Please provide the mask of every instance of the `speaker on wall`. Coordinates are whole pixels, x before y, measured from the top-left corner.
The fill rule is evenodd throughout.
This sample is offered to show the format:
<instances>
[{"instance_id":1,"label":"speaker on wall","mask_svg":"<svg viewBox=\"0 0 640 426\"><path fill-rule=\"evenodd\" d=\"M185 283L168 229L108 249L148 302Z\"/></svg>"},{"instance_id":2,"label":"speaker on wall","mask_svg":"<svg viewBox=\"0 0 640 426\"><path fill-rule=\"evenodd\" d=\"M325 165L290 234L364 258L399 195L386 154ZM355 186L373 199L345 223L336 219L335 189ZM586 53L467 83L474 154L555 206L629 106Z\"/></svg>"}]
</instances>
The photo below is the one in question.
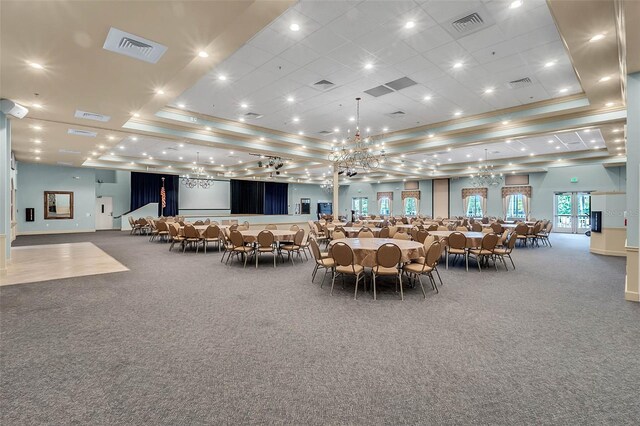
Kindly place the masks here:
<instances>
[{"instance_id":1,"label":"speaker on wall","mask_svg":"<svg viewBox=\"0 0 640 426\"><path fill-rule=\"evenodd\" d=\"M26 208L26 221L29 222L33 222L35 219L35 209L33 208Z\"/></svg>"}]
</instances>

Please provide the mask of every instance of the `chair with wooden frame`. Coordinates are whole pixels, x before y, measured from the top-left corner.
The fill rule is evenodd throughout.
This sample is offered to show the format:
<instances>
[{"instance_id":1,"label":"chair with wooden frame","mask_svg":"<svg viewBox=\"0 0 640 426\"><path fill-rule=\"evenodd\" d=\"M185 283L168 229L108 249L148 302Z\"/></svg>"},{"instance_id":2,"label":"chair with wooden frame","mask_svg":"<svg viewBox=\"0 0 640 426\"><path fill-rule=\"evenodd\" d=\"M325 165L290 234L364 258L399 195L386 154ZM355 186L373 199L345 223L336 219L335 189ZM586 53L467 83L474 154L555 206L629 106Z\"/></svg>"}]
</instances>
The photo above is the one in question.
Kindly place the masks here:
<instances>
[{"instance_id":1,"label":"chair with wooden frame","mask_svg":"<svg viewBox=\"0 0 640 426\"><path fill-rule=\"evenodd\" d=\"M221 248L221 241L220 236L221 232L220 228L216 225L209 225L205 230L202 236L203 240L204 251L206 254L209 243L216 243L220 252Z\"/></svg>"},{"instance_id":2,"label":"chair with wooden frame","mask_svg":"<svg viewBox=\"0 0 640 426\"><path fill-rule=\"evenodd\" d=\"M449 255L455 255L453 260L455 266L458 256L464 256L466 271L468 271L468 256L467 239L465 235L461 232L454 232L448 236L448 244L445 249L446 251L446 269L448 269L449 263Z\"/></svg>"},{"instance_id":3,"label":"chair with wooden frame","mask_svg":"<svg viewBox=\"0 0 640 426\"><path fill-rule=\"evenodd\" d=\"M401 271L411 277L417 278L420 284L423 294L423 296L426 300L426 293L421 278L422 275L427 275L429 278L433 289L438 293L439 291L435 280L432 273L435 270L442 251L442 245L439 241L435 241L430 245L423 263L414 262L405 264Z\"/></svg>"},{"instance_id":4,"label":"chair with wooden frame","mask_svg":"<svg viewBox=\"0 0 640 426\"><path fill-rule=\"evenodd\" d=\"M285 244L280 246L280 250L288 253L288 257L293 265L295 263L292 254L297 253L301 261L302 259L300 253L301 250L305 232L303 229L299 229L296 233L292 244Z\"/></svg>"},{"instance_id":5,"label":"chair with wooden frame","mask_svg":"<svg viewBox=\"0 0 640 426\"><path fill-rule=\"evenodd\" d=\"M239 232L237 229L230 232L229 238L232 245L232 249L230 255L242 256L244 260L244 267L246 268L247 259L250 255L254 253L254 247L245 244L244 239L240 231Z\"/></svg>"},{"instance_id":6,"label":"chair with wooden frame","mask_svg":"<svg viewBox=\"0 0 640 426\"><path fill-rule=\"evenodd\" d=\"M500 259L503 263L507 272L508 270L507 264L504 257L508 257L511 262L515 271L515 265L511 255L517 241L517 234L513 231L509 236L506 243L503 247L494 248L493 252L495 257Z\"/></svg>"},{"instance_id":7,"label":"chair with wooden frame","mask_svg":"<svg viewBox=\"0 0 640 426\"><path fill-rule=\"evenodd\" d=\"M527 234L527 241L531 241L531 247L533 247L534 243L539 247L539 240L538 235L540 232L542 227L542 223L541 222L537 222L533 227L534 228L528 228L532 231Z\"/></svg>"},{"instance_id":8,"label":"chair with wooden frame","mask_svg":"<svg viewBox=\"0 0 640 426\"><path fill-rule=\"evenodd\" d=\"M401 232L396 232L392 239L408 241L410 240L410 238L409 234Z\"/></svg>"},{"instance_id":9,"label":"chair with wooden frame","mask_svg":"<svg viewBox=\"0 0 640 426\"><path fill-rule=\"evenodd\" d=\"M429 236L429 232L425 230L419 230L416 234L416 236L414 240L421 243L424 243L425 239Z\"/></svg>"},{"instance_id":10,"label":"chair with wooden frame","mask_svg":"<svg viewBox=\"0 0 640 426\"><path fill-rule=\"evenodd\" d=\"M480 223L476 222L474 222L471 226L471 231L474 232L482 232L483 227L482 226Z\"/></svg>"},{"instance_id":11,"label":"chair with wooden frame","mask_svg":"<svg viewBox=\"0 0 640 426\"><path fill-rule=\"evenodd\" d=\"M184 237L179 235L179 231L178 230L175 226L172 225L168 227L168 228L171 244L169 248L169 251L171 251L173 247L176 243L180 243L181 246L185 245L184 244L185 239Z\"/></svg>"},{"instance_id":12,"label":"chair with wooden frame","mask_svg":"<svg viewBox=\"0 0 640 426\"><path fill-rule=\"evenodd\" d=\"M321 268L325 268L325 274L321 283L321 289L326 278L327 273L332 272L335 266L335 262L332 257L327 257L323 256L317 243L314 238L309 238L309 242L311 249L312 255L315 261L315 265L314 269L312 273L312 282L314 281L317 271Z\"/></svg>"},{"instance_id":13,"label":"chair with wooden frame","mask_svg":"<svg viewBox=\"0 0 640 426\"><path fill-rule=\"evenodd\" d=\"M473 248L468 250L468 256L473 255L476 259L477 264L480 271L482 270L481 265L482 261L488 261L488 259L493 259L494 250L499 239L498 235L494 233L489 233L484 235L482 239L480 248ZM494 258L494 265L497 271L497 264Z\"/></svg>"},{"instance_id":14,"label":"chair with wooden frame","mask_svg":"<svg viewBox=\"0 0 640 426\"><path fill-rule=\"evenodd\" d=\"M553 228L553 226L552 222L548 221L544 227L544 229L541 229L536 235L539 240L543 242L544 245L549 245L547 246L552 247L549 237L551 232Z\"/></svg>"},{"instance_id":15,"label":"chair with wooden frame","mask_svg":"<svg viewBox=\"0 0 640 426\"><path fill-rule=\"evenodd\" d=\"M256 269L258 266L258 260L261 254L269 253L273 254L273 267L276 268L277 249L275 245L275 238L273 234L270 230L263 230L257 235L255 251Z\"/></svg>"},{"instance_id":16,"label":"chair with wooden frame","mask_svg":"<svg viewBox=\"0 0 640 426\"><path fill-rule=\"evenodd\" d=\"M402 251L396 244L390 243L386 243L378 248L376 252L376 264L372 269L373 291L373 296L374 300L377 300L377 295L376 278L379 276L394 276L397 278L396 287L397 292L397 286L400 285L400 291L402 301L403 299L403 294L401 272L400 266L402 259Z\"/></svg>"},{"instance_id":17,"label":"chair with wooden frame","mask_svg":"<svg viewBox=\"0 0 640 426\"><path fill-rule=\"evenodd\" d=\"M273 224L269 224L265 226L265 229L268 230L278 230L277 225Z\"/></svg>"},{"instance_id":18,"label":"chair with wooden frame","mask_svg":"<svg viewBox=\"0 0 640 426\"><path fill-rule=\"evenodd\" d=\"M519 241L526 246L528 239L529 228L526 224L522 223L519 223L515 228L514 232L515 232L517 240Z\"/></svg>"},{"instance_id":19,"label":"chair with wooden frame","mask_svg":"<svg viewBox=\"0 0 640 426\"><path fill-rule=\"evenodd\" d=\"M187 245L194 246L195 244L196 253L198 253L200 243L203 239L198 230L192 225L186 224L183 229L183 233L185 238L185 243L183 247L183 253L186 249Z\"/></svg>"},{"instance_id":20,"label":"chair with wooden frame","mask_svg":"<svg viewBox=\"0 0 640 426\"><path fill-rule=\"evenodd\" d=\"M380 238L390 238L390 231L389 227L386 226L382 228L381 229L378 236Z\"/></svg>"},{"instance_id":21,"label":"chair with wooden frame","mask_svg":"<svg viewBox=\"0 0 640 426\"><path fill-rule=\"evenodd\" d=\"M496 222L495 222L491 224L490 227L493 231L493 232L497 234L501 234L503 231L502 225Z\"/></svg>"},{"instance_id":22,"label":"chair with wooden frame","mask_svg":"<svg viewBox=\"0 0 640 426\"><path fill-rule=\"evenodd\" d=\"M375 236L371 229L367 227L363 227L358 233L358 238L374 238Z\"/></svg>"},{"instance_id":23,"label":"chair with wooden frame","mask_svg":"<svg viewBox=\"0 0 640 426\"><path fill-rule=\"evenodd\" d=\"M331 255L335 263L335 267L333 271L331 291L330 294L332 295L336 277L339 275L342 276L343 285L344 287L344 278L346 275L355 276L356 278L354 298L357 299L357 292L359 283L361 276L364 282L366 292L366 285L364 267L361 265L355 263L355 256L353 251L350 246L343 242L336 242L331 248Z\"/></svg>"}]
</instances>

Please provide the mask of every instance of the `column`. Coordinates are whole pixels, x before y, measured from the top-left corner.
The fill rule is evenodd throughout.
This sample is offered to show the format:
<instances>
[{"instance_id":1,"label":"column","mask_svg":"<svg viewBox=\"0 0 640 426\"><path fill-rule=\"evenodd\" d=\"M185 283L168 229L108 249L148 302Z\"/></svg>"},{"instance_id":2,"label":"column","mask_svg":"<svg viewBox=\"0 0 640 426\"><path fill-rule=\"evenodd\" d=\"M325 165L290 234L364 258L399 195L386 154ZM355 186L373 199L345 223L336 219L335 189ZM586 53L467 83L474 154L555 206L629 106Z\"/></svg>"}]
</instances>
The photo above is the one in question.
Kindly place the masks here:
<instances>
[{"instance_id":1,"label":"column","mask_svg":"<svg viewBox=\"0 0 640 426\"><path fill-rule=\"evenodd\" d=\"M339 217L339 180L338 169L334 166L333 177L333 203L332 201L333 208L333 212L334 220L338 221Z\"/></svg>"},{"instance_id":2,"label":"column","mask_svg":"<svg viewBox=\"0 0 640 426\"><path fill-rule=\"evenodd\" d=\"M0 273L6 272L7 263L10 258L11 229L10 198L10 169L11 147L11 135L10 122L5 114L0 111Z\"/></svg>"},{"instance_id":3,"label":"column","mask_svg":"<svg viewBox=\"0 0 640 426\"><path fill-rule=\"evenodd\" d=\"M639 197L640 187L639 177L640 171L640 72L627 75L627 141L626 145L627 151L627 163L626 167L627 179L626 197L627 219L627 240L626 244L627 262L625 293L625 299L640 302L639 286L640 282L639 267L639 254L638 249L640 237L639 217L640 213Z\"/></svg>"}]
</instances>

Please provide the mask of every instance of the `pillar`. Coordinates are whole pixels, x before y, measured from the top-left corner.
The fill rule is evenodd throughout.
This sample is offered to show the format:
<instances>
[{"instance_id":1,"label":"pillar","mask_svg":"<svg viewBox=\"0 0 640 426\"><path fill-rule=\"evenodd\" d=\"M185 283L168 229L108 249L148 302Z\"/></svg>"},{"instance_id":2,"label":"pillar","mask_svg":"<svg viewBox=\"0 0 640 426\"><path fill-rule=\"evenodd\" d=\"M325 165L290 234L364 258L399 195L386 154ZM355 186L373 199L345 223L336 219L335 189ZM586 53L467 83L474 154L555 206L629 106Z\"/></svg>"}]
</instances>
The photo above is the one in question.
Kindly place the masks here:
<instances>
[{"instance_id":1,"label":"pillar","mask_svg":"<svg viewBox=\"0 0 640 426\"><path fill-rule=\"evenodd\" d=\"M639 180L640 168L640 72L627 75L627 133L627 163L626 167L627 179L626 199L627 211L627 240L626 244L627 262L625 292L625 299L633 301L640 302L640 294L639 289L640 285L639 264L639 252L640 228L639 224L640 208L639 200L640 184Z\"/></svg>"},{"instance_id":2,"label":"pillar","mask_svg":"<svg viewBox=\"0 0 640 426\"><path fill-rule=\"evenodd\" d=\"M333 207L333 212L334 220L338 221L339 217L339 178L338 171L337 167L334 167L333 174L333 199L332 203Z\"/></svg>"},{"instance_id":3,"label":"pillar","mask_svg":"<svg viewBox=\"0 0 640 426\"><path fill-rule=\"evenodd\" d=\"M7 264L10 258L11 231L10 196L10 183L11 139L11 134L10 121L4 113L0 112L0 273L6 272Z\"/></svg>"}]
</instances>

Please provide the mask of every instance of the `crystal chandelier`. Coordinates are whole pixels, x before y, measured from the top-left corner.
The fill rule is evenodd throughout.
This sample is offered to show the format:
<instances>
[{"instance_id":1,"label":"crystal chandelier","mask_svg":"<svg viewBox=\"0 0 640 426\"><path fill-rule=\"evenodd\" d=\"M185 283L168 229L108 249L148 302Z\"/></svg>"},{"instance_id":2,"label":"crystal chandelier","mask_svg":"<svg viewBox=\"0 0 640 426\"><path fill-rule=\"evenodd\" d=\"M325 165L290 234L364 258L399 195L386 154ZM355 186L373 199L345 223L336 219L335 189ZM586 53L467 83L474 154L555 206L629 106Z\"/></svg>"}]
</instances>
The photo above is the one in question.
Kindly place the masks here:
<instances>
[{"instance_id":1,"label":"crystal chandelier","mask_svg":"<svg viewBox=\"0 0 640 426\"><path fill-rule=\"evenodd\" d=\"M185 187L193 189L194 188L198 188L207 189L214 185L214 181L210 179L203 166L199 166L199 152L197 152L196 160L191 168L191 173L181 176L181 182Z\"/></svg>"},{"instance_id":2,"label":"crystal chandelier","mask_svg":"<svg viewBox=\"0 0 640 426\"><path fill-rule=\"evenodd\" d=\"M471 182L472 186L477 187L481 187L498 186L503 183L503 173L495 173L493 165L488 163L488 151L489 150L485 149L485 160L483 165L479 166L477 174L471 176Z\"/></svg>"},{"instance_id":3,"label":"crystal chandelier","mask_svg":"<svg viewBox=\"0 0 640 426\"><path fill-rule=\"evenodd\" d=\"M332 193L333 191L333 183L331 180L327 179L325 179L320 185L321 189L326 192L328 193Z\"/></svg>"},{"instance_id":4,"label":"crystal chandelier","mask_svg":"<svg viewBox=\"0 0 640 426\"><path fill-rule=\"evenodd\" d=\"M377 169L386 159L383 143L377 143L370 137L361 138L359 124L359 105L361 98L356 99L357 104L356 119L356 130L354 136L343 142L342 148L334 147L332 152L329 156L329 160L334 163L334 170L338 170L338 174L345 174L349 177L357 175L359 169L363 171L368 171Z\"/></svg>"}]
</instances>

